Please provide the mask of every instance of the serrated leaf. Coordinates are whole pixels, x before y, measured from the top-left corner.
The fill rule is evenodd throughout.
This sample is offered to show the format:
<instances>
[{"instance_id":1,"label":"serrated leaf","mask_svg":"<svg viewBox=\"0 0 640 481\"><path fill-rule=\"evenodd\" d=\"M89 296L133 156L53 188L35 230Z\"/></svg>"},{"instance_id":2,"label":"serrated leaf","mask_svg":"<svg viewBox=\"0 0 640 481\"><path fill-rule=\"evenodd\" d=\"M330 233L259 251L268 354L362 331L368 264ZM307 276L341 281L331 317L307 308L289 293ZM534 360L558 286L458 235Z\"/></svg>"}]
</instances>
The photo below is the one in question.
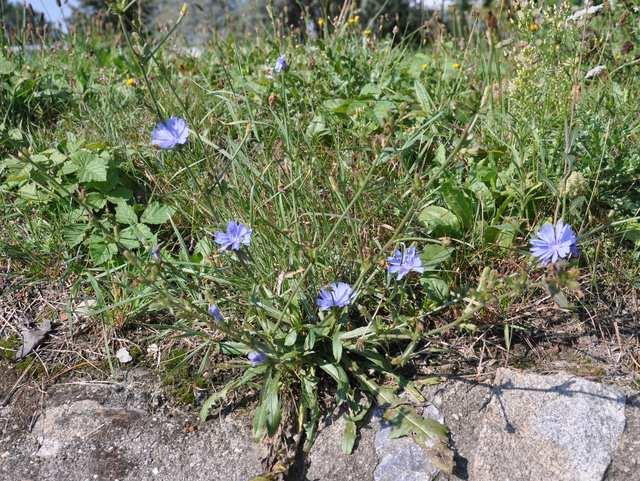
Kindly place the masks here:
<instances>
[{"instance_id":1,"label":"serrated leaf","mask_svg":"<svg viewBox=\"0 0 640 481\"><path fill-rule=\"evenodd\" d=\"M74 247L81 243L84 239L85 234L89 228L89 224L85 223L74 223L65 225L62 231L63 238L69 247L73 248Z\"/></svg>"},{"instance_id":2,"label":"serrated leaf","mask_svg":"<svg viewBox=\"0 0 640 481\"><path fill-rule=\"evenodd\" d=\"M100 265L107 262L118 252L117 245L108 241L101 236L92 236L89 240L89 253L94 263Z\"/></svg>"},{"instance_id":3,"label":"serrated leaf","mask_svg":"<svg viewBox=\"0 0 640 481\"><path fill-rule=\"evenodd\" d=\"M141 245L149 246L155 243L155 237L147 225L143 224L135 224L126 228L119 232L118 241L125 247L129 249L133 249L137 248Z\"/></svg>"},{"instance_id":4,"label":"serrated leaf","mask_svg":"<svg viewBox=\"0 0 640 481\"><path fill-rule=\"evenodd\" d=\"M353 450L355 443L357 435L357 427L355 422L349 419L345 419L345 427L343 433L341 445L342 451L346 454L351 454Z\"/></svg>"},{"instance_id":5,"label":"serrated leaf","mask_svg":"<svg viewBox=\"0 0 640 481\"><path fill-rule=\"evenodd\" d=\"M302 379L302 404L308 409L309 415L305 421L304 426L306 437L303 449L306 453L311 447L315 440L318 424L321 414L320 408L317 397L317 379L312 375L305 373Z\"/></svg>"},{"instance_id":6,"label":"serrated leaf","mask_svg":"<svg viewBox=\"0 0 640 481\"><path fill-rule=\"evenodd\" d=\"M411 432L418 438L426 438L436 441L447 442L448 436L448 428L435 420L420 416L401 399L390 389L381 387L362 373L358 372L354 374L362 386L376 397L379 405L391 407L392 410L388 416L389 421L393 425L398 425Z\"/></svg>"},{"instance_id":7,"label":"serrated leaf","mask_svg":"<svg viewBox=\"0 0 640 481\"><path fill-rule=\"evenodd\" d=\"M119 202L116 207L115 212L115 218L118 223L129 225L133 225L138 223L138 217L133 208L125 202Z\"/></svg>"},{"instance_id":8,"label":"serrated leaf","mask_svg":"<svg viewBox=\"0 0 640 481\"><path fill-rule=\"evenodd\" d=\"M147 207L143 213L140 219L142 223L149 224L162 224L168 221L175 211L175 208L156 202L151 202Z\"/></svg>"},{"instance_id":9,"label":"serrated leaf","mask_svg":"<svg viewBox=\"0 0 640 481\"><path fill-rule=\"evenodd\" d=\"M73 161L77 166L77 173L79 183L99 182L103 182L107 180L108 159L89 151L80 151L73 155Z\"/></svg>"},{"instance_id":10,"label":"serrated leaf","mask_svg":"<svg viewBox=\"0 0 640 481\"><path fill-rule=\"evenodd\" d=\"M86 196L85 201L87 205L96 211L100 210L105 207L107 200L103 194L99 192L89 192Z\"/></svg>"}]
</instances>

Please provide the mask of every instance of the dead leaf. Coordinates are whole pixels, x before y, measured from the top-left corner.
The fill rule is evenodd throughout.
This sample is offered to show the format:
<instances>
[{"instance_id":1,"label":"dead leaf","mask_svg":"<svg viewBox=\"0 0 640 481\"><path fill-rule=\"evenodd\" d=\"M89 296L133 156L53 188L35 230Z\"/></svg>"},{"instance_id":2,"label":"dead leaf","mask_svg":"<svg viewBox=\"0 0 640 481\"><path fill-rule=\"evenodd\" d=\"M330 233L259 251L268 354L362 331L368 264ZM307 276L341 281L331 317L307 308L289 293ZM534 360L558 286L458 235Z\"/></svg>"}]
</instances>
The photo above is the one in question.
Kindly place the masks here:
<instances>
[{"instance_id":1,"label":"dead leaf","mask_svg":"<svg viewBox=\"0 0 640 481\"><path fill-rule=\"evenodd\" d=\"M21 334L23 339L23 343L16 353L15 360L18 361L22 359L31 353L35 347L37 347L51 330L51 320L46 320L38 327L30 327L26 324L22 329Z\"/></svg>"}]
</instances>

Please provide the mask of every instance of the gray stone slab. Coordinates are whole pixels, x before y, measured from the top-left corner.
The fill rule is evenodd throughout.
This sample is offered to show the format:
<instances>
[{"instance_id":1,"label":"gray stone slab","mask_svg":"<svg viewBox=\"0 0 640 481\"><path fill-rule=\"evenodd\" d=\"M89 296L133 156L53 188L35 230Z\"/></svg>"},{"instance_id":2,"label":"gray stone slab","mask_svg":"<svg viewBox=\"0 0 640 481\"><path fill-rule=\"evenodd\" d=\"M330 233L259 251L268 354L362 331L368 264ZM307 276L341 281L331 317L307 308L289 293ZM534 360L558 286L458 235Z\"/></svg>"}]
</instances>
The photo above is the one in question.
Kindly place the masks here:
<instances>
[{"instance_id":1,"label":"gray stone slab","mask_svg":"<svg viewBox=\"0 0 640 481\"><path fill-rule=\"evenodd\" d=\"M624 432L606 476L606 481L640 481L640 395L636 390L626 389L627 397L625 409L626 423Z\"/></svg>"},{"instance_id":2,"label":"gray stone slab","mask_svg":"<svg viewBox=\"0 0 640 481\"><path fill-rule=\"evenodd\" d=\"M342 436L344 429L344 418L337 415L326 419L321 425L315 442L307 458L307 466L304 474L300 473L295 479L302 481L372 481L374 470L377 464L374 442L376 430L376 423L367 423L360 431L356 447L351 455L345 454L341 448Z\"/></svg>"},{"instance_id":3,"label":"gray stone slab","mask_svg":"<svg viewBox=\"0 0 640 481\"><path fill-rule=\"evenodd\" d=\"M566 374L546 375L526 374L506 369L498 369L490 402L487 407L479 437L478 444L468 478L474 481L539 481L543 480L566 481L602 481L620 442L625 425L625 396L619 389Z\"/></svg>"},{"instance_id":4,"label":"gray stone slab","mask_svg":"<svg viewBox=\"0 0 640 481\"><path fill-rule=\"evenodd\" d=\"M262 447L251 439L250 416L227 416L202 424L191 414L170 410L148 411L143 400L136 398L137 393L117 386L84 386L78 385L51 392L45 408L30 435L31 441L21 438L20 445L30 449L4 449L0 463L0 479L51 481L206 481L214 480L245 481L262 473L261 460L265 454Z\"/></svg>"}]
</instances>

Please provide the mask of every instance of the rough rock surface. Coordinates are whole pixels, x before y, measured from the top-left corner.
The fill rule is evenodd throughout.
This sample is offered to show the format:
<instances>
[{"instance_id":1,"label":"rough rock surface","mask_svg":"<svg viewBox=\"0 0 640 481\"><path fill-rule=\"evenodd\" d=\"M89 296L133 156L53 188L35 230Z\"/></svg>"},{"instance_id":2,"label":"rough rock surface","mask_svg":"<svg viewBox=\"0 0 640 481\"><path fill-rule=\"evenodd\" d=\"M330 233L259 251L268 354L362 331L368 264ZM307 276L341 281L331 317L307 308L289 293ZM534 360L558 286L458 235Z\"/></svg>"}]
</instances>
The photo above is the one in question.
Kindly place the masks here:
<instances>
[{"instance_id":1,"label":"rough rock surface","mask_svg":"<svg viewBox=\"0 0 640 481\"><path fill-rule=\"evenodd\" d=\"M171 408L162 401L161 391L153 381L136 379L134 370L130 370L127 379L116 382L74 382L50 388L45 396L38 388L17 392L12 405L0 409L0 481L94 481L187 481L246 481L261 473L262 448L251 440L249 413L241 410L201 425L192 414ZM629 388L625 399L621 390L566 374L544 376L499 369L494 382L453 379L424 389L427 414L439 420L438 410L450 430L456 465L454 476L437 473L436 481L540 481L547 478L556 481L640 481L640 396ZM424 481L434 476L427 459L409 439L390 440L379 417L373 416L361 431L353 455L346 455L340 450L344 423L340 416L326 418L305 465L287 481ZM0 378L0 391L6 388Z\"/></svg>"},{"instance_id":2,"label":"rough rock surface","mask_svg":"<svg viewBox=\"0 0 640 481\"><path fill-rule=\"evenodd\" d=\"M294 481L327 481L331 480L350 481L373 481L373 472L377 463L374 446L375 432L375 424L368 422L361 430L354 451L351 455L344 454L341 448L342 436L344 429L344 417L334 416L326 419L319 430L316 441L309 454L306 473L299 473Z\"/></svg>"},{"instance_id":3,"label":"rough rock surface","mask_svg":"<svg viewBox=\"0 0 640 481\"><path fill-rule=\"evenodd\" d=\"M202 426L192 416L177 412L160 412L153 414L148 411L143 400L121 385L89 383L63 386L50 390L46 408L41 414L32 432L19 438L8 436L0 439L0 480L79 481L183 481L213 480L244 481L261 473L261 448L252 441L249 425L250 418L224 417Z\"/></svg>"},{"instance_id":4,"label":"rough rock surface","mask_svg":"<svg viewBox=\"0 0 640 481\"><path fill-rule=\"evenodd\" d=\"M487 407L479 437L478 445L470 471L470 480L486 481L500 479L506 481L528 481L550 479L557 481L602 481L618 446L625 427L625 395L618 389L566 374L546 375L525 374L505 369L498 369L491 398Z\"/></svg>"}]
</instances>

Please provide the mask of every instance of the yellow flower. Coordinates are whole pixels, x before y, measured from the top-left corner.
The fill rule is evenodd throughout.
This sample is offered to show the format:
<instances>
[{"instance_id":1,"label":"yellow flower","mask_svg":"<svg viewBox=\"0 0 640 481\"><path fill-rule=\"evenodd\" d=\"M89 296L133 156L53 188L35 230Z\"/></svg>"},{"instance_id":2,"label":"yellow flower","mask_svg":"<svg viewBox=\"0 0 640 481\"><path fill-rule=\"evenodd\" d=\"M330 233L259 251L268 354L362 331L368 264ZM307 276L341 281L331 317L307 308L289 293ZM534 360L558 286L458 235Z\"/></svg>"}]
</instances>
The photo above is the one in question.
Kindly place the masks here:
<instances>
[{"instance_id":1,"label":"yellow flower","mask_svg":"<svg viewBox=\"0 0 640 481\"><path fill-rule=\"evenodd\" d=\"M461 68L461 64L459 63L454 63L452 66L452 68L457 70Z\"/></svg>"},{"instance_id":2,"label":"yellow flower","mask_svg":"<svg viewBox=\"0 0 640 481\"><path fill-rule=\"evenodd\" d=\"M528 28L530 32L534 33L538 31L540 29L540 25L538 23L534 22L532 22L529 26Z\"/></svg>"},{"instance_id":3,"label":"yellow flower","mask_svg":"<svg viewBox=\"0 0 640 481\"><path fill-rule=\"evenodd\" d=\"M348 21L347 20L347 24L351 26L355 25L359 23L360 19L359 15L355 15L355 16L350 17Z\"/></svg>"},{"instance_id":4,"label":"yellow flower","mask_svg":"<svg viewBox=\"0 0 640 481\"><path fill-rule=\"evenodd\" d=\"M363 31L363 36L367 38L371 36L372 32L370 29L367 29Z\"/></svg>"},{"instance_id":5,"label":"yellow flower","mask_svg":"<svg viewBox=\"0 0 640 481\"><path fill-rule=\"evenodd\" d=\"M422 71L426 70L428 68L428 64L427 63L423 63L423 65L422 63L420 67Z\"/></svg>"},{"instance_id":6,"label":"yellow flower","mask_svg":"<svg viewBox=\"0 0 640 481\"><path fill-rule=\"evenodd\" d=\"M181 8L180 11L180 16L184 16L187 14L188 10L188 5L185 3L183 3Z\"/></svg>"},{"instance_id":7,"label":"yellow flower","mask_svg":"<svg viewBox=\"0 0 640 481\"><path fill-rule=\"evenodd\" d=\"M325 22L324 18L319 18L317 21L318 26L322 28L325 24Z\"/></svg>"},{"instance_id":8,"label":"yellow flower","mask_svg":"<svg viewBox=\"0 0 640 481\"><path fill-rule=\"evenodd\" d=\"M126 79L126 85L132 87L136 85L136 83L137 83L135 78L131 77L130 77Z\"/></svg>"}]
</instances>

